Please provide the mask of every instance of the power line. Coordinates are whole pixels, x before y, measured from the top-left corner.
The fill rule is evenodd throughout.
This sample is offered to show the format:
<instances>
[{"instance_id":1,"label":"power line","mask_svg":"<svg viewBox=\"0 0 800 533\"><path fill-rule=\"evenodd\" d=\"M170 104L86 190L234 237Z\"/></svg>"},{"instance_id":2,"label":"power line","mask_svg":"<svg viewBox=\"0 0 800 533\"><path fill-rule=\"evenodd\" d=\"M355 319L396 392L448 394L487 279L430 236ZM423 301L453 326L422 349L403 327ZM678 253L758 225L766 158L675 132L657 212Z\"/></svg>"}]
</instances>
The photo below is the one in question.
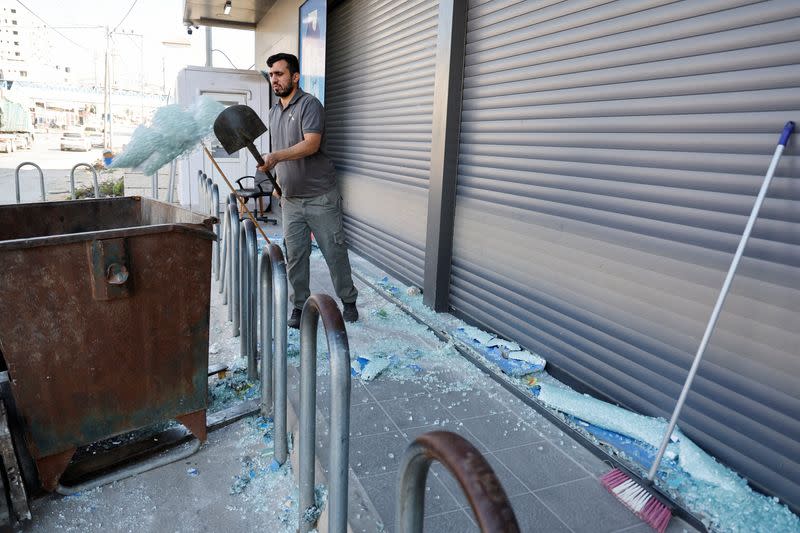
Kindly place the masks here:
<instances>
[{"instance_id":1,"label":"power line","mask_svg":"<svg viewBox=\"0 0 800 533\"><path fill-rule=\"evenodd\" d=\"M212 52L218 52L224 56L235 70L239 70L238 69L232 61L222 50L218 49L213 49Z\"/></svg>"},{"instance_id":2,"label":"power line","mask_svg":"<svg viewBox=\"0 0 800 533\"><path fill-rule=\"evenodd\" d=\"M53 31L69 42L78 47L88 52L92 52L91 50L77 43L59 31L49 24L41 17L28 7L20 0L17 0L18 3L35 17L41 21L45 26Z\"/></svg>"},{"instance_id":3,"label":"power line","mask_svg":"<svg viewBox=\"0 0 800 533\"><path fill-rule=\"evenodd\" d=\"M125 15L116 26L112 31L112 33L116 31L122 24L126 19L136 4L138 0L133 0L133 1L130 7Z\"/></svg>"}]
</instances>

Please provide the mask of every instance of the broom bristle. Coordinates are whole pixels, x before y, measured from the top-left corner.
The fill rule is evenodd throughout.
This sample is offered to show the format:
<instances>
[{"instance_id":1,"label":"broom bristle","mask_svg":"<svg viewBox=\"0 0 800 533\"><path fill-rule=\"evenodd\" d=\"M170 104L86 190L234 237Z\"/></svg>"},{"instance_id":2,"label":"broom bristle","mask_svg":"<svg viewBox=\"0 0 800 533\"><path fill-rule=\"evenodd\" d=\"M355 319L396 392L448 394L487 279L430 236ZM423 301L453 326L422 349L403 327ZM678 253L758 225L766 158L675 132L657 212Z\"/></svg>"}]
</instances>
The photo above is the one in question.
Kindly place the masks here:
<instances>
[{"instance_id":1,"label":"broom bristle","mask_svg":"<svg viewBox=\"0 0 800 533\"><path fill-rule=\"evenodd\" d=\"M618 469L613 469L605 474L600 478L601 484L615 496L629 509L651 527L660 533L664 533L671 517L671 509L624 472Z\"/></svg>"}]
</instances>

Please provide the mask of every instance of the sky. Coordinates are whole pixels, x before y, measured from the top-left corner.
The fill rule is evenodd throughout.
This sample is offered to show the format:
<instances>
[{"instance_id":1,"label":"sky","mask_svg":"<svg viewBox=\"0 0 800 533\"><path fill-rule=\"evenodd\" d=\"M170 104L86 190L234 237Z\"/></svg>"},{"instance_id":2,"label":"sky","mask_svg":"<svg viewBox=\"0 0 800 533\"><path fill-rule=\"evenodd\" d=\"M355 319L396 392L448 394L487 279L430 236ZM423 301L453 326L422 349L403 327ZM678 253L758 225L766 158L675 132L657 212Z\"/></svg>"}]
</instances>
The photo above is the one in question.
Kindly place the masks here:
<instances>
[{"instance_id":1,"label":"sky","mask_svg":"<svg viewBox=\"0 0 800 533\"><path fill-rule=\"evenodd\" d=\"M77 78L103 83L103 61L106 44L104 27L117 30L110 44L113 51L116 82L134 87L141 84L142 72L146 84L154 89L163 86L168 90L174 83L177 71L185 65L205 65L205 28L201 28L188 35L183 21L183 0L21 0L15 0L22 12L26 7L52 28L49 32L54 58L62 64L71 66ZM212 46L222 52L213 52L213 67L249 69L254 62L254 32L219 28L212 28Z\"/></svg>"}]
</instances>

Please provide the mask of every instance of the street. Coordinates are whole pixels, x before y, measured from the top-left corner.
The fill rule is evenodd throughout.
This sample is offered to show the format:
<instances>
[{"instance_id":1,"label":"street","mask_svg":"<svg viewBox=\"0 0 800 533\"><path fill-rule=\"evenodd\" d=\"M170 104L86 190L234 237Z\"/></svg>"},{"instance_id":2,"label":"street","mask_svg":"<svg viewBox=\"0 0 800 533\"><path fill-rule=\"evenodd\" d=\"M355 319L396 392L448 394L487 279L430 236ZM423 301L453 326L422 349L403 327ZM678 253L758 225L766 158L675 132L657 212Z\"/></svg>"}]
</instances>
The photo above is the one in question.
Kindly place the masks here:
<instances>
[{"instance_id":1,"label":"street","mask_svg":"<svg viewBox=\"0 0 800 533\"><path fill-rule=\"evenodd\" d=\"M70 172L74 165L81 163L92 164L102 158L102 148L93 148L87 152L62 152L59 145L60 133L37 134L31 150L19 150L13 153L0 153L0 204L8 204L16 202L14 174L17 167L22 162L34 162L42 168L45 180L45 190L47 200L67 199L70 185ZM25 166L20 171L20 190L21 202L40 202L40 183L38 171L32 166ZM92 174L85 167L75 171L76 187L92 184ZM114 136L115 145L121 146L128 142L128 137L123 138ZM98 179L102 182L102 174L98 172Z\"/></svg>"}]
</instances>

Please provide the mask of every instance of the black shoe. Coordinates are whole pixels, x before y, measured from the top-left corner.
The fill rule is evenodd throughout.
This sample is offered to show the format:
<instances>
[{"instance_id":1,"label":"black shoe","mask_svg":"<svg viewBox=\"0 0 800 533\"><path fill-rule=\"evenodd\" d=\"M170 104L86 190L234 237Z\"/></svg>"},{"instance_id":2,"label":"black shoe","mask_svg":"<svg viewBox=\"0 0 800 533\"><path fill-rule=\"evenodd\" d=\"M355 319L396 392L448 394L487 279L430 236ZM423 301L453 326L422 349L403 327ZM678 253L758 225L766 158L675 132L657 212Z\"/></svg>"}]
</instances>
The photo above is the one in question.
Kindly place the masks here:
<instances>
[{"instance_id":1,"label":"black shoe","mask_svg":"<svg viewBox=\"0 0 800 533\"><path fill-rule=\"evenodd\" d=\"M295 329L299 329L301 321L302 309L294 308L290 317L287 322L287 326Z\"/></svg>"},{"instance_id":2,"label":"black shoe","mask_svg":"<svg viewBox=\"0 0 800 533\"><path fill-rule=\"evenodd\" d=\"M355 322L359 319L359 314L355 302L349 303L343 303L343 318L345 322Z\"/></svg>"}]
</instances>

